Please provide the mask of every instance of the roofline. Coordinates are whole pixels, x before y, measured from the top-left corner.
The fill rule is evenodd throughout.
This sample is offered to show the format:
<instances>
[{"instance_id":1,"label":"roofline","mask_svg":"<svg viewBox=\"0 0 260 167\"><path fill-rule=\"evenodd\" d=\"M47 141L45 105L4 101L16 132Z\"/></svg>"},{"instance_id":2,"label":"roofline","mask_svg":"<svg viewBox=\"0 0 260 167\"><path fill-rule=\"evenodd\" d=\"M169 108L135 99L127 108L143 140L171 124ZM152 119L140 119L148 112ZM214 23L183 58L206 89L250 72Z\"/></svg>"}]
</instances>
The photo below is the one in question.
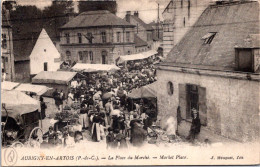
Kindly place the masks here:
<instances>
[{"instance_id":1,"label":"roofline","mask_svg":"<svg viewBox=\"0 0 260 167\"><path fill-rule=\"evenodd\" d=\"M117 28L133 28L136 26L134 25L103 25L101 26L92 26L78 27L60 27L59 29L63 30L68 29L85 29L88 28L86 29L95 28L101 28L102 26L102 28L106 27Z\"/></svg>"},{"instance_id":2,"label":"roofline","mask_svg":"<svg viewBox=\"0 0 260 167\"><path fill-rule=\"evenodd\" d=\"M246 80L250 80L260 82L260 73L244 72L228 70L217 70L205 68L206 69L201 68L183 67L184 66L172 65L168 65L158 64L160 65L156 65L157 69L158 70L167 71L171 71L183 73L187 73L191 74L200 75L211 76L228 78Z\"/></svg>"},{"instance_id":3,"label":"roofline","mask_svg":"<svg viewBox=\"0 0 260 167\"><path fill-rule=\"evenodd\" d=\"M225 2L222 4L217 4L215 3L208 6L214 8L229 6L243 4L247 3L251 3L258 2L257 0L253 0L247 1L248 0L243 1L239 0L240 1L231 1Z\"/></svg>"},{"instance_id":4,"label":"roofline","mask_svg":"<svg viewBox=\"0 0 260 167\"><path fill-rule=\"evenodd\" d=\"M140 22L144 25L142 25L145 29L147 31L153 31L154 29L152 26L146 23L140 18L133 15L130 16L133 18L138 22L139 22L136 18L140 19L142 22ZM151 26L151 29L149 28L144 27L147 26Z\"/></svg>"}]
</instances>

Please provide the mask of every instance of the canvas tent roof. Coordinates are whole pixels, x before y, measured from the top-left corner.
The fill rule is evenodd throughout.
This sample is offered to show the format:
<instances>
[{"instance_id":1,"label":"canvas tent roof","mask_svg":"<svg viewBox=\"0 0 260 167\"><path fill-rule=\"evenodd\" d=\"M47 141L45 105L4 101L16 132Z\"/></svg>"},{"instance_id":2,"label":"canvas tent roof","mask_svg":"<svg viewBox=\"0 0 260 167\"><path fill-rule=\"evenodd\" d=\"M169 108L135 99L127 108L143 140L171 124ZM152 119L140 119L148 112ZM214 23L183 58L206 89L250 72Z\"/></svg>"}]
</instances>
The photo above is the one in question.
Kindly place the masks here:
<instances>
[{"instance_id":1,"label":"canvas tent roof","mask_svg":"<svg viewBox=\"0 0 260 167\"><path fill-rule=\"evenodd\" d=\"M154 83L147 85L137 89L133 89L131 93L128 94L129 99L130 98L135 98L133 99L140 98L146 98L157 97L157 94L158 84L159 83L155 82Z\"/></svg>"},{"instance_id":2,"label":"canvas tent roof","mask_svg":"<svg viewBox=\"0 0 260 167\"><path fill-rule=\"evenodd\" d=\"M78 63L71 68L76 71L89 72L107 71L110 72L118 70L120 70L120 68L115 65L103 64L90 64Z\"/></svg>"},{"instance_id":3,"label":"canvas tent roof","mask_svg":"<svg viewBox=\"0 0 260 167\"><path fill-rule=\"evenodd\" d=\"M149 51L136 54L128 55L120 56L118 62L118 63L122 63L126 61L140 60L145 59L158 53L154 50L151 50Z\"/></svg>"},{"instance_id":4,"label":"canvas tent roof","mask_svg":"<svg viewBox=\"0 0 260 167\"><path fill-rule=\"evenodd\" d=\"M75 72L59 71L42 71L33 78L32 79L32 83L48 83L53 84L51 83L60 84L67 84L74 78L77 73Z\"/></svg>"},{"instance_id":5,"label":"canvas tent roof","mask_svg":"<svg viewBox=\"0 0 260 167\"><path fill-rule=\"evenodd\" d=\"M7 81L3 81L5 82L1 82L1 89L4 90L11 90L18 86L19 84L19 83Z\"/></svg>"},{"instance_id":6,"label":"canvas tent roof","mask_svg":"<svg viewBox=\"0 0 260 167\"><path fill-rule=\"evenodd\" d=\"M220 5L212 5L207 8L202 14L192 28L186 34L182 39L170 52L167 56L166 60L159 65L166 66L176 66L198 68L202 69L223 70L235 70L235 47L238 46L243 45L245 39L251 34L259 34L260 29L259 18L259 2L255 1L255 2L244 1L246 2L236 2L228 4ZM210 44L205 44L202 38L207 36L206 35L211 32L216 32L215 36Z\"/></svg>"},{"instance_id":7,"label":"canvas tent roof","mask_svg":"<svg viewBox=\"0 0 260 167\"><path fill-rule=\"evenodd\" d=\"M9 91L7 90L1 90L1 104L5 103L5 108L7 109L8 113L8 115L14 118L18 115L22 115L28 113L38 110L40 108L39 101L38 101L34 99L22 92L14 90ZM1 113L3 117L4 115L5 117L6 113L2 107Z\"/></svg>"},{"instance_id":8,"label":"canvas tent roof","mask_svg":"<svg viewBox=\"0 0 260 167\"><path fill-rule=\"evenodd\" d=\"M35 93L40 96L41 95L45 93L50 89L52 89L47 87L47 86L42 85L26 84L20 84L15 90L21 91L24 92L30 92Z\"/></svg>"}]
</instances>

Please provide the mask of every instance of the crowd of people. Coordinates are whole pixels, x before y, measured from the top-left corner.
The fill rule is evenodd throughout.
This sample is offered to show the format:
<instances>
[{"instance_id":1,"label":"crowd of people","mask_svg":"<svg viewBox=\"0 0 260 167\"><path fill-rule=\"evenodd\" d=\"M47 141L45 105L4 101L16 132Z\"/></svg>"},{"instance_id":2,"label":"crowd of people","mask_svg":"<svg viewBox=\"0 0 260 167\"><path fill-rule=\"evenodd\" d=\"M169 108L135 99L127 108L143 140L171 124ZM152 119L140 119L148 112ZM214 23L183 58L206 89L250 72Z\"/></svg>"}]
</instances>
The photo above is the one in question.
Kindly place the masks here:
<instances>
[{"instance_id":1,"label":"crowd of people","mask_svg":"<svg viewBox=\"0 0 260 167\"><path fill-rule=\"evenodd\" d=\"M81 130L76 133L88 131L91 136L92 141L97 142L105 141L107 144L107 148L127 148L129 142L134 146L141 146L146 139L147 133L147 128L153 124L156 120L157 115L156 108L156 102L152 100L140 99L132 99L127 97L127 94L133 89L152 83L156 81L155 70L151 61L147 60L144 60L137 63L132 62L127 63L125 67L118 71L107 73L102 73L82 74L81 77L74 79L71 83L71 88L67 96L60 90L57 89L52 93L58 113L69 110L72 112L77 112L79 116L78 123L82 126ZM56 140L49 140L49 144L57 145L57 144L62 142L56 142L59 138L55 128L51 127L51 132L55 132L54 138L52 134L51 136ZM74 140L78 142L77 138L74 134ZM44 136L48 136L53 133L48 133ZM67 136L73 137L73 133ZM64 138L64 134L59 136Z\"/></svg>"},{"instance_id":2,"label":"crowd of people","mask_svg":"<svg viewBox=\"0 0 260 167\"><path fill-rule=\"evenodd\" d=\"M51 127L49 131L44 135L49 139L47 144L56 145L62 144L68 146L68 143L76 143L83 140L83 134L86 130L90 135L93 142L106 142L108 149L119 148L127 148L129 144L138 147L144 144L148 133L147 129L153 125L157 119L156 100L152 99L132 99L127 96L131 90L150 84L156 81L156 71L151 60L148 59L137 62L129 62L121 70L109 73L95 73L81 74L81 76L72 81L70 90L67 96L62 92L64 91L55 89L53 96L58 112L70 111L71 112L76 112L79 116L77 123L81 127L72 133L68 128L57 134L55 128ZM197 126L196 128L192 128L189 138L194 139L196 134L199 134ZM195 113L194 115L194 124L199 124Z\"/></svg>"}]
</instances>

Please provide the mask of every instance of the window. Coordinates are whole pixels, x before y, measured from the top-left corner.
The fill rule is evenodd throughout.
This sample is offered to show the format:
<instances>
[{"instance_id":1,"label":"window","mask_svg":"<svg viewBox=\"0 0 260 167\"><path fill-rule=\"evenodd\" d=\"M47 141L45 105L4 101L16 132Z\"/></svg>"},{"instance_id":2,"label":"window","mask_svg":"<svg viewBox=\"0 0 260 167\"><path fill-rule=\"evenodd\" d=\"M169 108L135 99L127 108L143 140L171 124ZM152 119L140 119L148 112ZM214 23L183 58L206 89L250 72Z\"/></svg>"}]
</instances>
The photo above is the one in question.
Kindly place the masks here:
<instances>
[{"instance_id":1,"label":"window","mask_svg":"<svg viewBox=\"0 0 260 167\"><path fill-rule=\"evenodd\" d=\"M94 42L93 41L93 37L94 38L92 34L93 33L87 33L87 35L85 36L89 42L90 43Z\"/></svg>"},{"instance_id":2,"label":"window","mask_svg":"<svg viewBox=\"0 0 260 167\"><path fill-rule=\"evenodd\" d=\"M235 59L236 65L236 69L237 71L250 72L254 72L254 61L253 50L249 48L248 49L246 48L236 48L236 55Z\"/></svg>"},{"instance_id":3,"label":"window","mask_svg":"<svg viewBox=\"0 0 260 167\"><path fill-rule=\"evenodd\" d=\"M82 43L82 34L80 33L78 33L78 43Z\"/></svg>"},{"instance_id":4,"label":"window","mask_svg":"<svg viewBox=\"0 0 260 167\"><path fill-rule=\"evenodd\" d=\"M87 63L88 59L88 51L83 51L83 61L81 62L86 63Z\"/></svg>"},{"instance_id":5,"label":"window","mask_svg":"<svg viewBox=\"0 0 260 167\"><path fill-rule=\"evenodd\" d=\"M117 32L117 42L121 42L121 33L119 32Z\"/></svg>"},{"instance_id":6,"label":"window","mask_svg":"<svg viewBox=\"0 0 260 167\"><path fill-rule=\"evenodd\" d=\"M7 38L6 34L2 34L2 48L5 49L7 48Z\"/></svg>"},{"instance_id":7,"label":"window","mask_svg":"<svg viewBox=\"0 0 260 167\"><path fill-rule=\"evenodd\" d=\"M132 54L131 53L131 51L128 51L128 55Z\"/></svg>"},{"instance_id":8,"label":"window","mask_svg":"<svg viewBox=\"0 0 260 167\"><path fill-rule=\"evenodd\" d=\"M70 64L71 60L71 52L70 51L66 51L66 62L67 60Z\"/></svg>"},{"instance_id":9,"label":"window","mask_svg":"<svg viewBox=\"0 0 260 167\"><path fill-rule=\"evenodd\" d=\"M207 33L204 37L203 35L202 40L204 40L204 44L211 44L212 41L217 33L215 32L209 32L211 33Z\"/></svg>"},{"instance_id":10,"label":"window","mask_svg":"<svg viewBox=\"0 0 260 167\"><path fill-rule=\"evenodd\" d=\"M79 60L82 61L83 60L83 56L81 51L78 52L79 58Z\"/></svg>"},{"instance_id":11,"label":"window","mask_svg":"<svg viewBox=\"0 0 260 167\"><path fill-rule=\"evenodd\" d=\"M101 37L102 43L106 43L107 42L106 39L106 32L101 32Z\"/></svg>"},{"instance_id":12,"label":"window","mask_svg":"<svg viewBox=\"0 0 260 167\"><path fill-rule=\"evenodd\" d=\"M126 33L126 42L130 42L130 32L128 30Z\"/></svg>"},{"instance_id":13,"label":"window","mask_svg":"<svg viewBox=\"0 0 260 167\"><path fill-rule=\"evenodd\" d=\"M184 28L186 24L186 22L185 18L184 16L183 23Z\"/></svg>"},{"instance_id":14,"label":"window","mask_svg":"<svg viewBox=\"0 0 260 167\"><path fill-rule=\"evenodd\" d=\"M173 95L174 90L173 83L169 81L167 84L167 91L169 95Z\"/></svg>"},{"instance_id":15,"label":"window","mask_svg":"<svg viewBox=\"0 0 260 167\"><path fill-rule=\"evenodd\" d=\"M90 61L93 62L93 53L94 52L90 51L89 52Z\"/></svg>"},{"instance_id":16,"label":"window","mask_svg":"<svg viewBox=\"0 0 260 167\"><path fill-rule=\"evenodd\" d=\"M68 45L70 42L70 34L68 33L65 34L66 42Z\"/></svg>"},{"instance_id":17,"label":"window","mask_svg":"<svg viewBox=\"0 0 260 167\"><path fill-rule=\"evenodd\" d=\"M107 64L107 51L102 51L102 64Z\"/></svg>"},{"instance_id":18,"label":"window","mask_svg":"<svg viewBox=\"0 0 260 167\"><path fill-rule=\"evenodd\" d=\"M49 70L47 69L48 65L47 67L47 62L44 62L44 71L45 71Z\"/></svg>"}]
</instances>

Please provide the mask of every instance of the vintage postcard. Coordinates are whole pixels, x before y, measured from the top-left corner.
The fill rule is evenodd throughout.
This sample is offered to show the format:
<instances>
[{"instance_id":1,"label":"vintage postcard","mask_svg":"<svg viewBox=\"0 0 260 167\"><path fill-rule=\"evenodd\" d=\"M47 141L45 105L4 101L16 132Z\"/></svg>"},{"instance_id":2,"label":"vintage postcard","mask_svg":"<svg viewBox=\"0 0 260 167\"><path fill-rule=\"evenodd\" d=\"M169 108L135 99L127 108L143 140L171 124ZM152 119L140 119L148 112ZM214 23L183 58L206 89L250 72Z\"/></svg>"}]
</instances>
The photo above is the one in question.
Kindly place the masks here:
<instances>
[{"instance_id":1,"label":"vintage postcard","mask_svg":"<svg viewBox=\"0 0 260 167\"><path fill-rule=\"evenodd\" d=\"M260 11L259 0L83 0L4 0L1 7L1 144L1 166L57 166L142 165L260 165L260 145L259 140L260 124Z\"/></svg>"}]
</instances>

